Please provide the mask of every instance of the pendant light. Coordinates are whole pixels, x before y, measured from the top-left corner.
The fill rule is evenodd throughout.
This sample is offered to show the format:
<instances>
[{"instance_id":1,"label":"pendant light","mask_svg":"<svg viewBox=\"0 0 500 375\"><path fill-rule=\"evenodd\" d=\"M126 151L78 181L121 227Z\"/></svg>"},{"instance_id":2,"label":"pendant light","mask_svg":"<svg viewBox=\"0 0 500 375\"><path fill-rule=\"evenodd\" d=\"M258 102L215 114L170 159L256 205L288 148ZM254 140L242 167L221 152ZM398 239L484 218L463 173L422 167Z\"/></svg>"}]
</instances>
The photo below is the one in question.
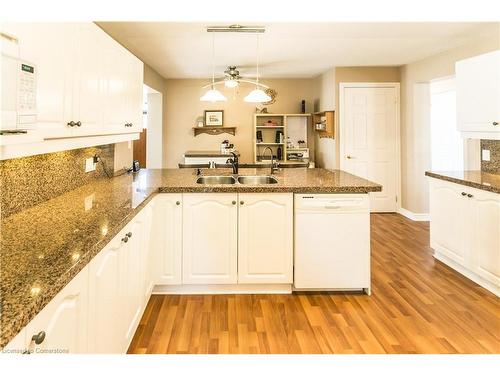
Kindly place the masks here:
<instances>
[{"instance_id":1,"label":"pendant light","mask_svg":"<svg viewBox=\"0 0 500 375\"><path fill-rule=\"evenodd\" d=\"M245 102L256 103L261 103L271 101L271 97L264 92L260 87L259 82L259 34L257 34L257 71L256 84L256 88L249 93L244 99Z\"/></svg>"},{"instance_id":2,"label":"pendant light","mask_svg":"<svg viewBox=\"0 0 500 375\"><path fill-rule=\"evenodd\" d=\"M213 32L212 34L212 82L211 89L206 92L201 98L200 96L200 101L217 102L223 101L227 101L227 98L219 91L214 88L215 78L215 50L214 39L215 37Z\"/></svg>"}]
</instances>

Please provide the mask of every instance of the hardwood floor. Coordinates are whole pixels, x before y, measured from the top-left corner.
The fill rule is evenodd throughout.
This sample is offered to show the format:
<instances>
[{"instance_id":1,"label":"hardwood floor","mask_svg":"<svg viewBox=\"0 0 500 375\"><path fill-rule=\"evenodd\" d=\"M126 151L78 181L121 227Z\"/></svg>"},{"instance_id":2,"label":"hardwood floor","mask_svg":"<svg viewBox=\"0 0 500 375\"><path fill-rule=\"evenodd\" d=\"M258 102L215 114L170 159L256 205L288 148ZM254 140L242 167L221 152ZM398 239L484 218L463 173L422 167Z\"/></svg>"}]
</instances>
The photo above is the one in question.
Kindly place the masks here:
<instances>
[{"instance_id":1,"label":"hardwood floor","mask_svg":"<svg viewBox=\"0 0 500 375\"><path fill-rule=\"evenodd\" d=\"M372 295L335 293L295 293L291 295L252 295L152 296L129 349L129 353L389 353L500 353L500 301L497 297L433 258L429 244L429 230L427 222L413 222L397 214L371 214L372 241Z\"/></svg>"}]
</instances>

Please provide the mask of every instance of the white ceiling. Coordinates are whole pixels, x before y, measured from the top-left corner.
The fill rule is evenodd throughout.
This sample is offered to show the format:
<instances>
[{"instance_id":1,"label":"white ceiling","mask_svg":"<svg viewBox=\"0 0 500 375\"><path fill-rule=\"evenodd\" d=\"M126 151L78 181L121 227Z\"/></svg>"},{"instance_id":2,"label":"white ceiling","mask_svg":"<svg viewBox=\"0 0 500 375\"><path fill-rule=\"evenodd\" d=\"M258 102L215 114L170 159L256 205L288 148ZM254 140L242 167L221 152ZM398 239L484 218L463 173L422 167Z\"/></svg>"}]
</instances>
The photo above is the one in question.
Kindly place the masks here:
<instances>
[{"instance_id":1,"label":"white ceiling","mask_svg":"<svg viewBox=\"0 0 500 375\"><path fill-rule=\"evenodd\" d=\"M261 74L263 78L296 77L312 77L322 73L333 66L397 66L422 59L445 50L452 49L474 39L486 30L499 25L491 23L441 23L253 23L248 26L266 26L266 32L260 35L260 52ZM145 22L97 22L102 28L137 56L166 78L201 78L211 76L211 56L212 34L205 31L207 26L226 26L230 24ZM240 74L250 77L255 76L256 48L256 35L239 33L216 33L215 38L216 64L216 76L221 76L227 65L235 65L240 68Z\"/></svg>"}]
</instances>

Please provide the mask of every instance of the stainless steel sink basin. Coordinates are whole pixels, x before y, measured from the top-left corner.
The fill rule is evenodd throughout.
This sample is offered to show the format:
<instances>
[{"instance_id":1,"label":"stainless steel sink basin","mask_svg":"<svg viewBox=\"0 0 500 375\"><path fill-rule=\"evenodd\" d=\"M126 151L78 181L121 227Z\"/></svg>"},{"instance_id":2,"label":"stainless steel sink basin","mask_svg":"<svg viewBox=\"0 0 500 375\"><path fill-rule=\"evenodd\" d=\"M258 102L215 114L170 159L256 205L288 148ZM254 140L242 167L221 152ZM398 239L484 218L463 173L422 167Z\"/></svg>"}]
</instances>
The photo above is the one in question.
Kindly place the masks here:
<instances>
[{"instance_id":1,"label":"stainless steel sink basin","mask_svg":"<svg viewBox=\"0 0 500 375\"><path fill-rule=\"evenodd\" d=\"M265 184L274 184L278 182L277 179L272 176L267 176L256 175L252 176L239 176L237 181L241 184L250 184L254 185Z\"/></svg>"},{"instance_id":2,"label":"stainless steel sink basin","mask_svg":"<svg viewBox=\"0 0 500 375\"><path fill-rule=\"evenodd\" d=\"M236 183L236 179L234 177L230 176L201 176L197 178L196 183L201 184L234 184Z\"/></svg>"}]
</instances>

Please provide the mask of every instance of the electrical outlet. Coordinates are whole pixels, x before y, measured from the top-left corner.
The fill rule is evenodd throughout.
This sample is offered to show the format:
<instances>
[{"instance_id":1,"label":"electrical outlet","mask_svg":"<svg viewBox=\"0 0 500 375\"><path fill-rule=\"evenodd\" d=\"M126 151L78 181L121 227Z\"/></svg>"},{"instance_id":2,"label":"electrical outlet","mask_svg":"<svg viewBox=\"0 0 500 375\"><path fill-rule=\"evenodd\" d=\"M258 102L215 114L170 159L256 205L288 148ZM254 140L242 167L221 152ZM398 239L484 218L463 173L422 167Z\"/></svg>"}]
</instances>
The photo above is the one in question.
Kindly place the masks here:
<instances>
[{"instance_id":1,"label":"electrical outlet","mask_svg":"<svg viewBox=\"0 0 500 375\"><path fill-rule=\"evenodd\" d=\"M94 160L92 156L91 158L87 158L85 161L85 172L89 172L97 170L96 169L96 165L94 162Z\"/></svg>"},{"instance_id":2,"label":"electrical outlet","mask_svg":"<svg viewBox=\"0 0 500 375\"><path fill-rule=\"evenodd\" d=\"M482 152L482 160L485 161L490 161L490 150L483 149Z\"/></svg>"}]
</instances>

